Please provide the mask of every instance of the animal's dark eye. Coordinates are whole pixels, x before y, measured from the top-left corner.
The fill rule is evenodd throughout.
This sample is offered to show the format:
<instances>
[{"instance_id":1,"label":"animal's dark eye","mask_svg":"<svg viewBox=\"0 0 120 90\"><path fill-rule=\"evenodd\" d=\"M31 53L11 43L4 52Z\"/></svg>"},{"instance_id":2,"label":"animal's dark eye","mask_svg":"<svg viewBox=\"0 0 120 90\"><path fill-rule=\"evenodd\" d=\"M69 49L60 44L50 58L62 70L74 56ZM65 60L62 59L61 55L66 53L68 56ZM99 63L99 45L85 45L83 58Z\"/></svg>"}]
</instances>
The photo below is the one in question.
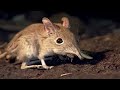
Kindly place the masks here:
<instances>
[{"instance_id":1,"label":"animal's dark eye","mask_svg":"<svg viewBox=\"0 0 120 90\"><path fill-rule=\"evenodd\" d=\"M64 41L60 38L59 37L56 41L57 44L62 44L63 42Z\"/></svg>"}]
</instances>

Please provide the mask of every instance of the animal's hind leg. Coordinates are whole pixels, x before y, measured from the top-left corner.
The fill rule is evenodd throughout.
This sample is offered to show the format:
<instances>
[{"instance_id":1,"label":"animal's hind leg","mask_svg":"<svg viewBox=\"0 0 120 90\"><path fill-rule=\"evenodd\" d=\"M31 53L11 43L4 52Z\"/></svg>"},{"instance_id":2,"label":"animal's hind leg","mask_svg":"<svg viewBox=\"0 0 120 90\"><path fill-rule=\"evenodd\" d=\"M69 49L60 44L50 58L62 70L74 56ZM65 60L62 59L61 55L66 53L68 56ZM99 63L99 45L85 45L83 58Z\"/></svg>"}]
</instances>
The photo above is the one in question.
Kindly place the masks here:
<instances>
[{"instance_id":1,"label":"animal's hind leg","mask_svg":"<svg viewBox=\"0 0 120 90\"><path fill-rule=\"evenodd\" d=\"M28 64L33 64L41 62L37 60L34 61L32 61L32 63L29 61L24 61L21 66L21 69L31 69L35 68L40 69L50 69L54 67L52 66L48 66L46 65L44 59L43 61L42 63L41 61L42 65L30 65ZM48 58L46 59L50 59L52 58Z\"/></svg>"},{"instance_id":2,"label":"animal's hind leg","mask_svg":"<svg viewBox=\"0 0 120 90\"><path fill-rule=\"evenodd\" d=\"M25 56L22 56L22 55L18 57L17 56L18 62L22 62L21 67L21 69L26 69L39 68L43 66L41 65L29 65L30 63L30 58L29 58ZM37 61L33 62L34 63Z\"/></svg>"},{"instance_id":3,"label":"animal's hind leg","mask_svg":"<svg viewBox=\"0 0 120 90\"><path fill-rule=\"evenodd\" d=\"M38 69L42 68L42 65L32 65L28 66L27 63L28 62L23 62L21 66L21 69L29 69L38 68Z\"/></svg>"},{"instance_id":4,"label":"animal's hind leg","mask_svg":"<svg viewBox=\"0 0 120 90\"><path fill-rule=\"evenodd\" d=\"M31 64L30 62L31 61L27 59L27 61L25 58L21 60L24 60L21 65L21 69L31 69L35 68L40 69L50 69L54 67L52 66L47 66L44 60L42 60L44 59L40 60L42 64L42 65L28 65ZM32 64L36 63L37 62L39 61L32 61Z\"/></svg>"}]
</instances>

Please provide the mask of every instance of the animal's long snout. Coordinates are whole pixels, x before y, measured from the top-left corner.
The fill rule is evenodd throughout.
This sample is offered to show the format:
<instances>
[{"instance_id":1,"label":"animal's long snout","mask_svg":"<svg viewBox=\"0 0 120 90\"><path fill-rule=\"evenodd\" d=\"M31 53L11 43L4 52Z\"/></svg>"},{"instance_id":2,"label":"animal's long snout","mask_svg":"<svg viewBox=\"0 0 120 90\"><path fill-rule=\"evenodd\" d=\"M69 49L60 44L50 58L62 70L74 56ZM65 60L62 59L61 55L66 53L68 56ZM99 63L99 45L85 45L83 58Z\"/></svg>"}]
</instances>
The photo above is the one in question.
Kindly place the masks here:
<instances>
[{"instance_id":1,"label":"animal's long snout","mask_svg":"<svg viewBox=\"0 0 120 90\"><path fill-rule=\"evenodd\" d=\"M73 49L67 52L77 56L78 58L82 60L82 59L86 58L87 59L92 59L94 58L82 52L78 49Z\"/></svg>"}]
</instances>

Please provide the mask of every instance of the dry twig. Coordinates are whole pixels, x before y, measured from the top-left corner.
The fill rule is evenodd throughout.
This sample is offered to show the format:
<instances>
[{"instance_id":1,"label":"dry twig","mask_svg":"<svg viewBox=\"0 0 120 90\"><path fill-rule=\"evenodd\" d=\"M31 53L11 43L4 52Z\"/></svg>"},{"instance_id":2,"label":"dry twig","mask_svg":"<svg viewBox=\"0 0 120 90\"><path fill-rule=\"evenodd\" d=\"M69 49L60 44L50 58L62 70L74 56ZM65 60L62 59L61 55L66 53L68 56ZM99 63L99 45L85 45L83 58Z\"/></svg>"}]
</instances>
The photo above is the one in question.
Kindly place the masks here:
<instances>
[{"instance_id":1,"label":"dry twig","mask_svg":"<svg viewBox=\"0 0 120 90\"><path fill-rule=\"evenodd\" d=\"M71 74L73 73L64 73L66 74L61 74L61 77L66 76Z\"/></svg>"}]
</instances>

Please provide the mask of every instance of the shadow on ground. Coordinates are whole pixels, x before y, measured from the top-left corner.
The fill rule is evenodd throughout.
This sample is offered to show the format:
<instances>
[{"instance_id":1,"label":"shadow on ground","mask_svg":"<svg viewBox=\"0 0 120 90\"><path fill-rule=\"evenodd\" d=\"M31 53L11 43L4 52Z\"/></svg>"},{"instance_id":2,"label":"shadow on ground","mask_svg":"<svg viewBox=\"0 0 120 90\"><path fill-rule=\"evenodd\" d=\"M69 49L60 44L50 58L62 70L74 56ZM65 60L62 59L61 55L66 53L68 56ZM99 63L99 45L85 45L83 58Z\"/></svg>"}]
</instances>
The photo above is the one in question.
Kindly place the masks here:
<instances>
[{"instance_id":1,"label":"shadow on ground","mask_svg":"<svg viewBox=\"0 0 120 90\"><path fill-rule=\"evenodd\" d=\"M58 66L64 64L78 64L82 65L89 64L94 65L98 63L103 60L104 60L105 56L105 52L106 53L110 51L113 51L111 50L106 50L99 52L95 52L85 51L87 54L93 57L94 58L90 60L86 59L81 60L77 57L75 56L71 62L71 58L70 58L67 56L62 56L61 54L62 60L57 56L57 55L52 57L52 60L49 60L45 61L47 65L52 66ZM41 64L39 60L37 61L39 62L35 63L36 64Z\"/></svg>"}]
</instances>

